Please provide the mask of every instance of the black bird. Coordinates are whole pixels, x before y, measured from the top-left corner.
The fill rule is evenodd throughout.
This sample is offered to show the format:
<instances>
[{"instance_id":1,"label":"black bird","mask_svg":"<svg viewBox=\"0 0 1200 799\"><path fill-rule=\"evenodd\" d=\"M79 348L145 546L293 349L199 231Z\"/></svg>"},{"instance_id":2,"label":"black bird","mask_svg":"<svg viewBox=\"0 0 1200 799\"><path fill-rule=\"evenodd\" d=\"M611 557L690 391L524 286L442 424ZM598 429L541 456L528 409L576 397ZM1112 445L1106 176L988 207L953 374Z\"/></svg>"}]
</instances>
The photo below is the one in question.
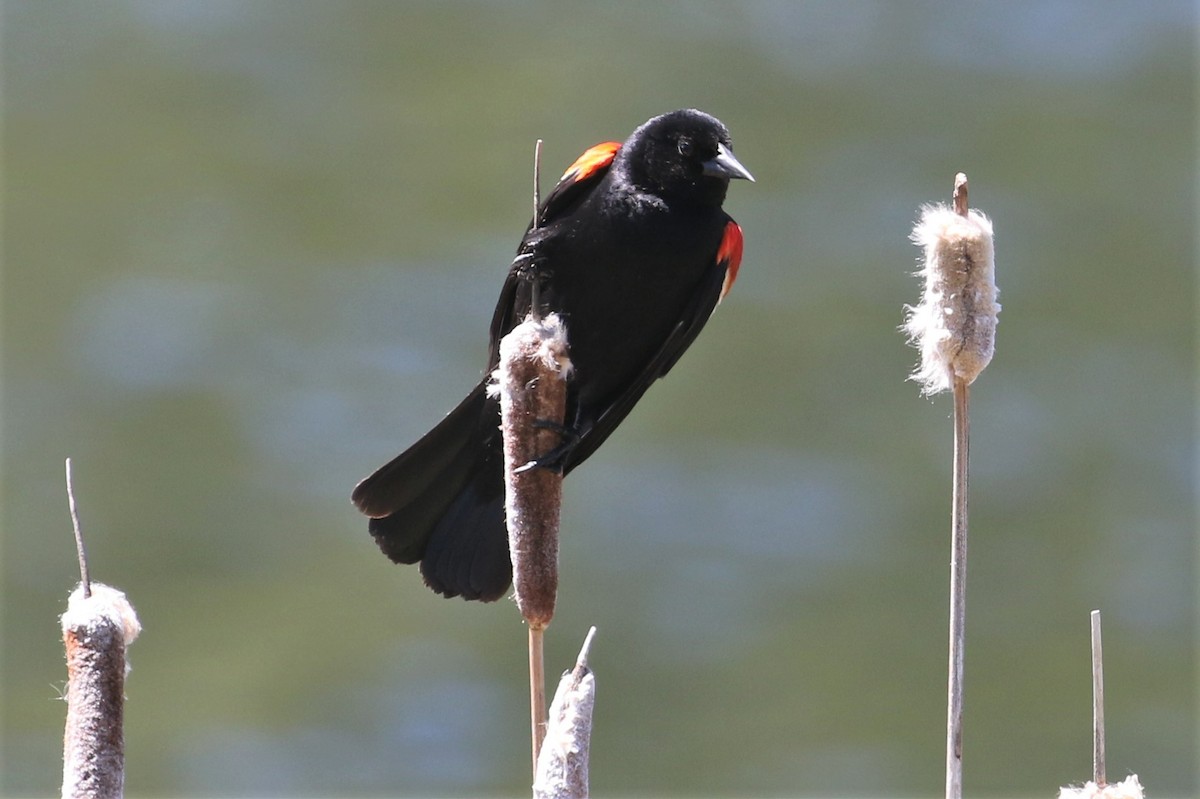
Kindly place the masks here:
<instances>
[{"instance_id":1,"label":"black bird","mask_svg":"<svg viewBox=\"0 0 1200 799\"><path fill-rule=\"evenodd\" d=\"M621 143L607 142L589 149L567 171L545 199L525 235L504 284L491 323L487 369L482 380L447 417L411 447L358 484L351 501L370 518L369 529L382 551L397 563L419 563L426 585L444 596L489 601L502 597L512 581L504 514L503 459L497 400L487 397L487 383L498 362L498 343L531 310L531 297L537 296L540 312L557 312L565 319L573 375L568 386L567 447L555 466L567 473L588 458L613 431L654 381L667 373L698 334L737 276L743 245L742 229L721 209L731 178L754 179L732 154L729 132L719 120L698 110L680 110L649 119Z\"/></svg>"}]
</instances>

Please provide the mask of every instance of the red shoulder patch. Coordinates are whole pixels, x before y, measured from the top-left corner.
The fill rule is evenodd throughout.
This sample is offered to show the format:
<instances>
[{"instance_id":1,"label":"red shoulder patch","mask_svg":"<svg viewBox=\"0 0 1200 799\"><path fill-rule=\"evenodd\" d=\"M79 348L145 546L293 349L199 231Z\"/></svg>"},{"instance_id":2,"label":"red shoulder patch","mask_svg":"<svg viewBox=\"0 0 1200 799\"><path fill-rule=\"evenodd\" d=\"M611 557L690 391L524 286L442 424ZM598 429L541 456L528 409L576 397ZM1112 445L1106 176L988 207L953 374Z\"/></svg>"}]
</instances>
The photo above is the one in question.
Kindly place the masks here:
<instances>
[{"instance_id":1,"label":"red shoulder patch","mask_svg":"<svg viewBox=\"0 0 1200 799\"><path fill-rule=\"evenodd\" d=\"M584 180L596 172L606 168L611 164L622 143L609 141L593 146L581 155L564 173L559 182Z\"/></svg>"},{"instance_id":2,"label":"red shoulder patch","mask_svg":"<svg viewBox=\"0 0 1200 799\"><path fill-rule=\"evenodd\" d=\"M743 252L743 234L739 225L731 219L726 225L716 258L718 265L724 265L725 275L718 300L718 304L729 293L736 279L739 270Z\"/></svg>"}]
</instances>

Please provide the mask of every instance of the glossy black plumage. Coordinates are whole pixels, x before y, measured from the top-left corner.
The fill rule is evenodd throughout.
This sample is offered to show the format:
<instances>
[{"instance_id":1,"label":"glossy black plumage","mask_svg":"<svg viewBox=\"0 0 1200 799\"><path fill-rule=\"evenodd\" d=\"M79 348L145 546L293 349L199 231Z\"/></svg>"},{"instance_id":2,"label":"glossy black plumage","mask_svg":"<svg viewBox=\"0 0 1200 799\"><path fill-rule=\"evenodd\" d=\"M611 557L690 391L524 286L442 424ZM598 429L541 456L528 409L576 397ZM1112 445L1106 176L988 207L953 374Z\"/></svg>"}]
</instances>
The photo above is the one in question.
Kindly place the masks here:
<instances>
[{"instance_id":1,"label":"glossy black plumage","mask_svg":"<svg viewBox=\"0 0 1200 799\"><path fill-rule=\"evenodd\" d=\"M503 596L512 580L503 510L502 456L497 401L486 396L486 383L497 364L499 340L529 313L534 281L542 312L557 311L565 318L574 373L568 388L567 424L579 438L562 463L566 473L585 460L615 429L654 380L666 374L697 335L736 274L741 255L741 230L721 208L730 178L752 178L732 155L728 131L718 120L697 110L680 110L643 123L621 146L611 142L592 148L573 165L546 198L521 243L503 288L491 323L488 365L484 378L446 418L409 449L361 482L353 491L353 503L370 518L369 529L382 550L397 563L420 563L425 582L440 594L489 601Z\"/></svg>"}]
</instances>

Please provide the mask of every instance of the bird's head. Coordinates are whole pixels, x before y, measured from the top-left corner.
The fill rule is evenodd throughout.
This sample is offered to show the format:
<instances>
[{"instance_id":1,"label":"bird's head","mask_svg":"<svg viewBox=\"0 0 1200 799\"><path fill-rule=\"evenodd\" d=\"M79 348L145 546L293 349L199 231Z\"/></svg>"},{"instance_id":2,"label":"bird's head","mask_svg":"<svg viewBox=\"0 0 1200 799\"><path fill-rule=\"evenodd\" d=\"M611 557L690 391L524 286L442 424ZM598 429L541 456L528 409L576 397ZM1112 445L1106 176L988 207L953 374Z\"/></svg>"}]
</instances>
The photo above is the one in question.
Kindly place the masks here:
<instances>
[{"instance_id":1,"label":"bird's head","mask_svg":"<svg viewBox=\"0 0 1200 799\"><path fill-rule=\"evenodd\" d=\"M754 180L751 173L734 157L728 128L715 117L694 109L684 109L654 117L636 129L618 153L618 159L629 181L639 189L650 192L665 199L682 198L719 205L723 202L730 179Z\"/></svg>"}]
</instances>

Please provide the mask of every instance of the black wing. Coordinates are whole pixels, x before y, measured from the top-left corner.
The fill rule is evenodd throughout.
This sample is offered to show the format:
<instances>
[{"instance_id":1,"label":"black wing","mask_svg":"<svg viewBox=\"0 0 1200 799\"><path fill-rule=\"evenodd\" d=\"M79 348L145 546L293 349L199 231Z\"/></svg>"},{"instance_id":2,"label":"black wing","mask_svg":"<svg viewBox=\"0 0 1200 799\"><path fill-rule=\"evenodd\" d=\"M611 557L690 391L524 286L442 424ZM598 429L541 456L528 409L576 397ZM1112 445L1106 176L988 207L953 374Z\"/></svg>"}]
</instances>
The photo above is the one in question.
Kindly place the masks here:
<instances>
[{"instance_id":1,"label":"black wing","mask_svg":"<svg viewBox=\"0 0 1200 799\"><path fill-rule=\"evenodd\" d=\"M523 315L529 307L528 296L518 303L518 290L522 288L528 291L525 269L534 267L531 260L539 239L538 230L569 214L600 182L608 172L621 143L609 141L593 146L580 156L564 173L555 186L542 202L535 220L530 223L501 291L490 327L488 373L497 366L499 341L521 321L516 318L518 307Z\"/></svg>"},{"instance_id":2,"label":"black wing","mask_svg":"<svg viewBox=\"0 0 1200 799\"><path fill-rule=\"evenodd\" d=\"M655 381L667 374L700 333L716 306L728 291L740 265L742 246L742 233L736 222L731 219L727 222L725 234L714 260L713 268L708 271L687 305L679 323L675 326L655 355L624 391L597 419L590 429L583 431L579 442L568 454L565 466L566 473L588 458L611 434Z\"/></svg>"}]
</instances>

